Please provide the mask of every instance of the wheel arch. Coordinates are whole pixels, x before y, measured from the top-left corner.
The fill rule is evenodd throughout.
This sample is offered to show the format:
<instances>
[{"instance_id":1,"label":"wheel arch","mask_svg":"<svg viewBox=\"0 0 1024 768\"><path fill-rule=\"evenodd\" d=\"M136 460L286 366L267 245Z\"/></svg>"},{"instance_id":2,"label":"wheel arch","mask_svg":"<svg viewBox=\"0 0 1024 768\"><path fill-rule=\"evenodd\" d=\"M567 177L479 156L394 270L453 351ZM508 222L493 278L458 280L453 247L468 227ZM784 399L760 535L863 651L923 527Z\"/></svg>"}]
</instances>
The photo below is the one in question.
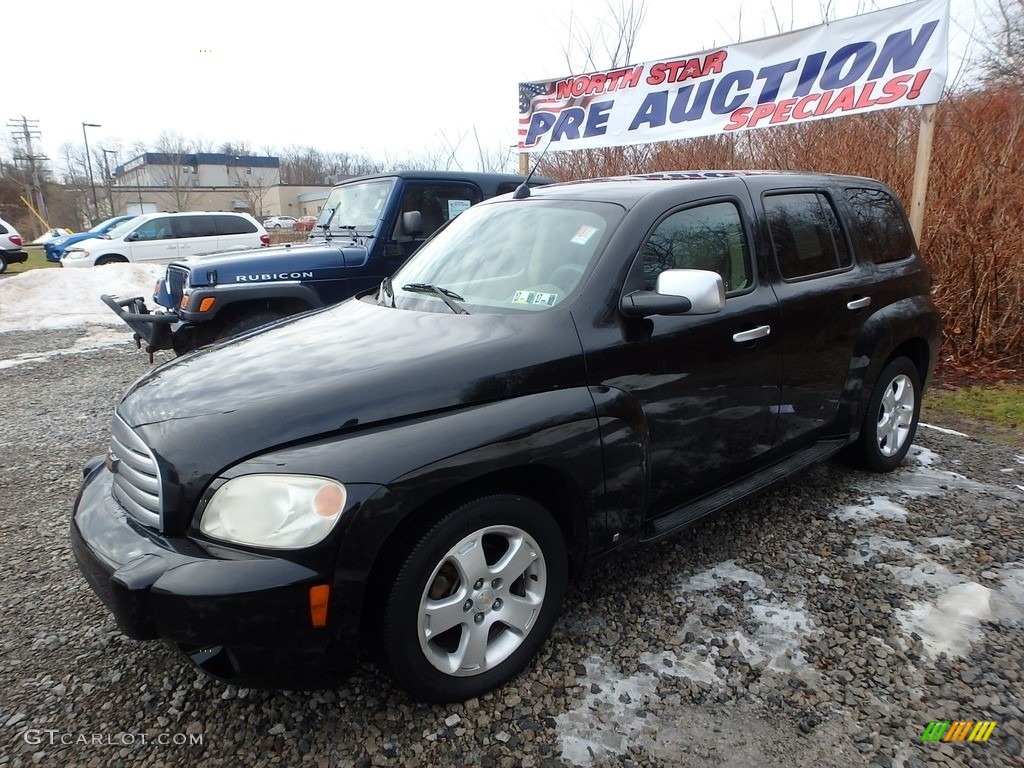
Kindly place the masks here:
<instances>
[{"instance_id":1,"label":"wheel arch","mask_svg":"<svg viewBox=\"0 0 1024 768\"><path fill-rule=\"evenodd\" d=\"M382 619L385 597L404 557L438 520L449 511L475 499L500 494L518 495L531 499L545 508L559 526L565 543L570 576L580 573L585 561L588 529L583 493L569 474L553 466L538 463L504 468L475 477L450 488L414 508L398 523L381 543L368 575L360 620L360 635L369 648L376 647Z\"/></svg>"}]
</instances>

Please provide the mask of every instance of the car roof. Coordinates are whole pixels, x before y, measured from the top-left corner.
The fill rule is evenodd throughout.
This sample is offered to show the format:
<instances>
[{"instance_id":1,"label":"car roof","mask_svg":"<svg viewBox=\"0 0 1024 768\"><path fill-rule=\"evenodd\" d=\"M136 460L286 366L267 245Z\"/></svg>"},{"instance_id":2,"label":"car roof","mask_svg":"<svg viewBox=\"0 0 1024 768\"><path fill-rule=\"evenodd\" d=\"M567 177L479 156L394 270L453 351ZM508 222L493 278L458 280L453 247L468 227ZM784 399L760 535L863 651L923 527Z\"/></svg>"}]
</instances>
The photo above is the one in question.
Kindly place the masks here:
<instances>
[{"instance_id":1,"label":"car roof","mask_svg":"<svg viewBox=\"0 0 1024 768\"><path fill-rule=\"evenodd\" d=\"M567 199L597 199L629 205L645 197L665 190L688 188L699 184L713 195L715 186L734 187L738 180L758 178L764 180L774 179L784 186L807 185L820 185L830 181L843 180L878 185L877 181L865 178L835 174L766 170L684 170L599 178L562 182L532 189L531 197L555 197ZM708 182L721 182L714 185Z\"/></svg>"},{"instance_id":2,"label":"car roof","mask_svg":"<svg viewBox=\"0 0 1024 768\"><path fill-rule=\"evenodd\" d=\"M477 184L482 187L504 182L523 182L527 177L518 174L450 171L410 170L398 170L394 171L360 176L345 179L335 186L339 186L353 182L379 178L400 178L410 180L436 180L469 181ZM540 184L548 184L553 183L554 179L538 176L533 176L530 182Z\"/></svg>"}]
</instances>

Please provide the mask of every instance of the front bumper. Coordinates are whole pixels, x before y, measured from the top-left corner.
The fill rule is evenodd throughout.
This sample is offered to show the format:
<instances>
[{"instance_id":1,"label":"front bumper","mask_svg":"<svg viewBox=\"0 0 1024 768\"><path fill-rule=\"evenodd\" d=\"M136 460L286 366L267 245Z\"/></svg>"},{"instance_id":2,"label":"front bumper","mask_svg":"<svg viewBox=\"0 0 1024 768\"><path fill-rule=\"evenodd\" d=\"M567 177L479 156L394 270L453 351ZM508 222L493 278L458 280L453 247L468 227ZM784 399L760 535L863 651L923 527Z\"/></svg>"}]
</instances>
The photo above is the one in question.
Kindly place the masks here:
<instances>
[{"instance_id":1,"label":"front bumper","mask_svg":"<svg viewBox=\"0 0 1024 768\"><path fill-rule=\"evenodd\" d=\"M357 654L356 622L329 621L329 627L312 627L308 588L331 582L333 574L322 574L289 560L218 546L183 537L162 536L132 520L111 495L111 474L101 465L90 470L76 500L71 526L71 545L80 570L125 634L139 640L162 639L171 643L207 674L239 685L278 688L323 688L341 681Z\"/></svg>"},{"instance_id":2,"label":"front bumper","mask_svg":"<svg viewBox=\"0 0 1024 768\"><path fill-rule=\"evenodd\" d=\"M104 294L100 298L113 311L133 330L136 343L141 348L142 341L146 341L146 350L151 356L155 351L173 348L173 337L171 326L181 321L177 314L160 312L151 314L142 296L125 299L120 299Z\"/></svg>"}]
</instances>

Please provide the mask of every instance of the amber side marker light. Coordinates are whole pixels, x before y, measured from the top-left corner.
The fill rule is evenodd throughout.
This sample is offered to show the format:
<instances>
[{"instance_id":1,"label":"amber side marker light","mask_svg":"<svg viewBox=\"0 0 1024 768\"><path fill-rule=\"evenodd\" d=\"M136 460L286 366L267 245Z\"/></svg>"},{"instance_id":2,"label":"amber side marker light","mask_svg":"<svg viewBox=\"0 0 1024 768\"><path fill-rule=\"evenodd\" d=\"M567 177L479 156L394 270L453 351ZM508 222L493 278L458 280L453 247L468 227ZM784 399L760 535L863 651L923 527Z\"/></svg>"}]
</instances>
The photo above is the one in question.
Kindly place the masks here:
<instances>
[{"instance_id":1,"label":"amber side marker light","mask_svg":"<svg viewBox=\"0 0 1024 768\"><path fill-rule=\"evenodd\" d=\"M200 302L199 312L206 312L214 305L215 301L215 297L206 297Z\"/></svg>"},{"instance_id":2,"label":"amber side marker light","mask_svg":"<svg viewBox=\"0 0 1024 768\"><path fill-rule=\"evenodd\" d=\"M310 611L312 626L316 628L326 627L330 588L331 587L326 584L312 586L309 591Z\"/></svg>"}]
</instances>

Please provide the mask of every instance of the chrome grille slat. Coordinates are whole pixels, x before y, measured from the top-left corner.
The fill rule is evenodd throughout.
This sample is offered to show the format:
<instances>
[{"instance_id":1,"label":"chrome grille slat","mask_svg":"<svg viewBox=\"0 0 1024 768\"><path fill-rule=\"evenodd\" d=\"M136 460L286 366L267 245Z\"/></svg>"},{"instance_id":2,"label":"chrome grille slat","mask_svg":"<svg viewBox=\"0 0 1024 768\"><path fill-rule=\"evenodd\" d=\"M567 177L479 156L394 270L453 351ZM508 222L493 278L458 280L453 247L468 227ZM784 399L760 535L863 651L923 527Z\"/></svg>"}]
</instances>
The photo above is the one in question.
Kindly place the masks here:
<instances>
[{"instance_id":1,"label":"chrome grille slat","mask_svg":"<svg viewBox=\"0 0 1024 768\"><path fill-rule=\"evenodd\" d=\"M115 414L111 424L110 453L118 462L113 478L112 494L125 510L141 523L161 530L161 507L162 503L159 467L152 454L138 435Z\"/></svg>"},{"instance_id":2,"label":"chrome grille slat","mask_svg":"<svg viewBox=\"0 0 1024 768\"><path fill-rule=\"evenodd\" d=\"M166 271L166 279L167 289L171 297L173 306L177 307L182 299L184 288L188 281L190 271L186 268L170 265Z\"/></svg>"}]
</instances>

